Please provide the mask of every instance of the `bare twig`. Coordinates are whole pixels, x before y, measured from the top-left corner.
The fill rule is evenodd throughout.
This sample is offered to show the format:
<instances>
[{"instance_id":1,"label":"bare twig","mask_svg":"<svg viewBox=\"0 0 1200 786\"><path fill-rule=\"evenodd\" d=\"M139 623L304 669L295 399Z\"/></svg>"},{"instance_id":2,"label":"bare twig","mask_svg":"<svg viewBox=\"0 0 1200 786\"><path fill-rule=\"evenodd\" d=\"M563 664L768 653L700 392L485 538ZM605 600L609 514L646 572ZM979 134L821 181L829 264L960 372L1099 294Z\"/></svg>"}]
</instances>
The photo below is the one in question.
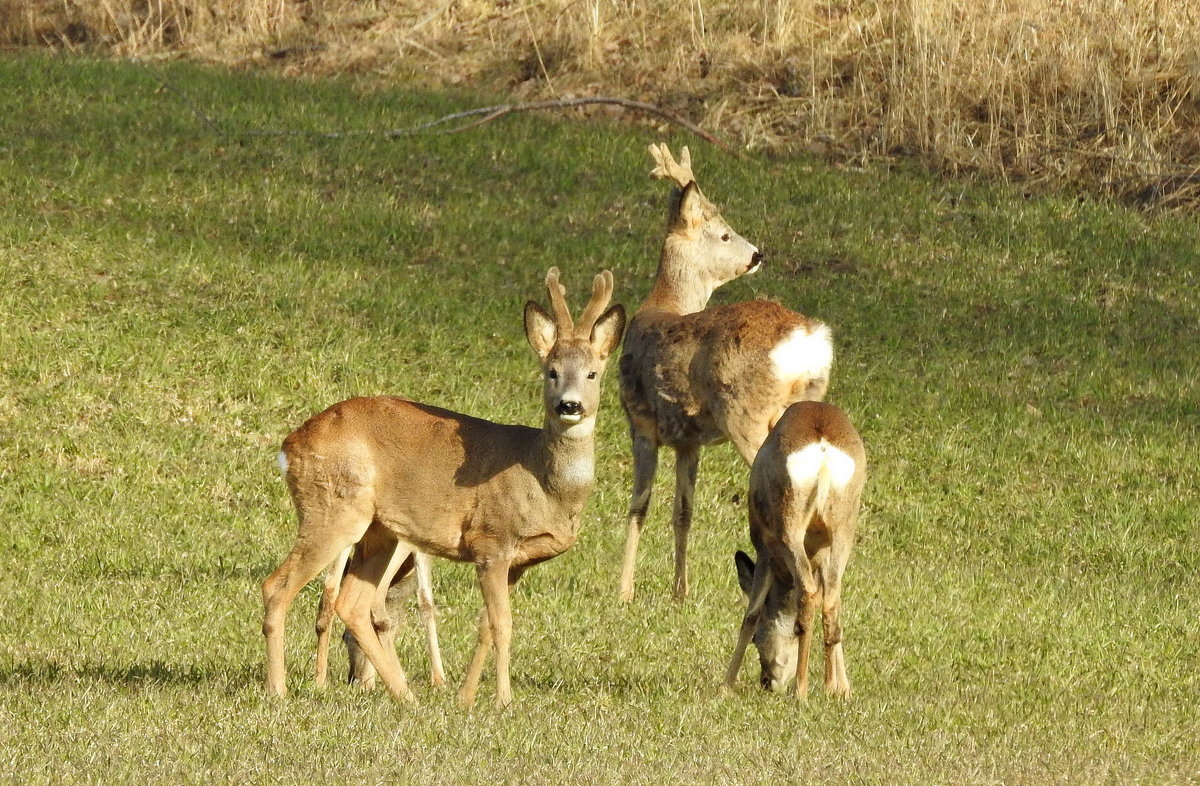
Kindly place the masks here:
<instances>
[{"instance_id":1,"label":"bare twig","mask_svg":"<svg viewBox=\"0 0 1200 786\"><path fill-rule=\"evenodd\" d=\"M385 130L310 131L306 130L248 130L240 132L241 136L298 136L330 139L382 135L392 138L425 134L453 134L470 130L509 114L521 112L573 108L591 105L613 105L657 116L689 131L704 140L726 151L734 150L727 142L688 120L655 105L616 97L583 97L514 104L504 104L477 108L449 114L411 127ZM479 119L447 129L436 128L452 122L482 115ZM194 112L211 125L212 121L193 106Z\"/></svg>"},{"instance_id":2,"label":"bare twig","mask_svg":"<svg viewBox=\"0 0 1200 786\"><path fill-rule=\"evenodd\" d=\"M178 89L170 82L161 76L152 73L154 79L158 82L162 89L169 92L190 108L193 114L207 125L213 131L219 133L223 131L220 123L206 113L187 95Z\"/></svg>"},{"instance_id":3,"label":"bare twig","mask_svg":"<svg viewBox=\"0 0 1200 786\"><path fill-rule=\"evenodd\" d=\"M504 104L478 108L455 113L405 129L396 129L386 132L391 137L404 136L425 133L438 126L471 117L483 115L480 119L455 127L434 132L444 134L457 133L475 128L503 116L517 112L572 108L591 105L613 105L654 115L680 126L712 144L725 150L731 149L728 143L688 120L655 105L616 97L581 97L549 100L517 104Z\"/></svg>"},{"instance_id":4,"label":"bare twig","mask_svg":"<svg viewBox=\"0 0 1200 786\"><path fill-rule=\"evenodd\" d=\"M732 149L727 142L688 120L653 104L615 97L600 96L556 99L526 103L504 104L477 108L449 114L408 128L381 130L368 129L340 131L282 130L278 129L227 131L218 120L204 112L196 102L161 75L152 75L162 89L171 93L214 132L249 137L288 136L333 139L379 135L395 138L425 133L446 134L458 133L478 127L506 115L521 112L573 108L591 105L612 105L657 116L687 130L719 148L728 151ZM435 130L438 126L483 115L478 119L452 128Z\"/></svg>"}]
</instances>

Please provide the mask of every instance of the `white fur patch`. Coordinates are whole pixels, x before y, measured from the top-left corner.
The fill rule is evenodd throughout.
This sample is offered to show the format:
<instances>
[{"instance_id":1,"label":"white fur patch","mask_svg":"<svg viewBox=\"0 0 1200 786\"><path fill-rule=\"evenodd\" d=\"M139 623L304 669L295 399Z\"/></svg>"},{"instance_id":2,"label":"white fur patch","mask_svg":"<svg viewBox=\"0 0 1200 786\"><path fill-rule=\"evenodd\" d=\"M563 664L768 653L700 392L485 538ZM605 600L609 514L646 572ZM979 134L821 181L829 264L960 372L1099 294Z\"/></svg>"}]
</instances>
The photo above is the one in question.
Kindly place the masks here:
<instances>
[{"instance_id":1,"label":"white fur patch","mask_svg":"<svg viewBox=\"0 0 1200 786\"><path fill-rule=\"evenodd\" d=\"M787 381L804 378L827 377L834 357L829 327L822 325L811 331L803 327L798 328L789 336L772 350L769 355L776 375L779 379Z\"/></svg>"},{"instance_id":2,"label":"white fur patch","mask_svg":"<svg viewBox=\"0 0 1200 786\"><path fill-rule=\"evenodd\" d=\"M566 417L560 416L560 421L567 425L561 433L568 438L578 438L589 437L594 433L595 425L595 417L593 416L572 421L567 420Z\"/></svg>"},{"instance_id":3,"label":"white fur patch","mask_svg":"<svg viewBox=\"0 0 1200 786\"><path fill-rule=\"evenodd\" d=\"M817 479L822 469L827 470L830 484L833 488L840 489L845 487L853 477L856 467L854 459L843 451L823 439L819 442L813 443L789 455L787 459L787 471L794 485L807 485Z\"/></svg>"},{"instance_id":4,"label":"white fur patch","mask_svg":"<svg viewBox=\"0 0 1200 786\"><path fill-rule=\"evenodd\" d=\"M288 468L288 460L285 451L279 451L277 458L278 464L282 475L286 477Z\"/></svg>"},{"instance_id":5,"label":"white fur patch","mask_svg":"<svg viewBox=\"0 0 1200 786\"><path fill-rule=\"evenodd\" d=\"M568 463L560 468L558 473L565 485L572 486L588 485L594 482L594 460L592 456L586 457L588 458Z\"/></svg>"}]
</instances>

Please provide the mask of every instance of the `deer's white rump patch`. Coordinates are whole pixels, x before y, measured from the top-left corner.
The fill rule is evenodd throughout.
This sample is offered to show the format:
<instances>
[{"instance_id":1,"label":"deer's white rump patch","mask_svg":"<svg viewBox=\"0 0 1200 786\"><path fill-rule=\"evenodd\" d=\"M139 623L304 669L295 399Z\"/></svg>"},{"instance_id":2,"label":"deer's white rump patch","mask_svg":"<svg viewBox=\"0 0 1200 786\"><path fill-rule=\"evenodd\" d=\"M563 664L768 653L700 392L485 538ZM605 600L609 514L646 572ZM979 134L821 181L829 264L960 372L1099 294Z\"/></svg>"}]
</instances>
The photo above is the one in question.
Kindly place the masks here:
<instances>
[{"instance_id":1,"label":"deer's white rump patch","mask_svg":"<svg viewBox=\"0 0 1200 786\"><path fill-rule=\"evenodd\" d=\"M805 485L813 483L825 468L828 472L830 486L836 489L842 489L849 483L854 474L856 467L854 459L845 452L823 439L790 454L787 459L787 471L794 485Z\"/></svg>"},{"instance_id":2,"label":"deer's white rump patch","mask_svg":"<svg viewBox=\"0 0 1200 786\"><path fill-rule=\"evenodd\" d=\"M827 377L832 363L833 351L829 328L822 324L811 330L806 327L797 328L784 340L768 353L776 375L780 380L789 381L804 378Z\"/></svg>"},{"instance_id":3,"label":"deer's white rump patch","mask_svg":"<svg viewBox=\"0 0 1200 786\"><path fill-rule=\"evenodd\" d=\"M282 476L286 477L288 468L288 460L285 452L281 450L278 454L277 460Z\"/></svg>"}]
</instances>

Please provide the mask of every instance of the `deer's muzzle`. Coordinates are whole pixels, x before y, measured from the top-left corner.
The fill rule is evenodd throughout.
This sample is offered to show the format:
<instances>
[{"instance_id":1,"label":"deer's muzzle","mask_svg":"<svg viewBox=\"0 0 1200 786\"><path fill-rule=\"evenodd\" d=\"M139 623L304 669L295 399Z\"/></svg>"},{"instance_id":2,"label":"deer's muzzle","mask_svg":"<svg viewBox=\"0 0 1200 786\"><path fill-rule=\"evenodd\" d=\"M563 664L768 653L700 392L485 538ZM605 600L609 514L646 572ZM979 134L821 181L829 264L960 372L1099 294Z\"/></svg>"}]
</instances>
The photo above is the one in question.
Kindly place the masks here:
<instances>
[{"instance_id":1,"label":"deer's muzzle","mask_svg":"<svg viewBox=\"0 0 1200 786\"><path fill-rule=\"evenodd\" d=\"M559 402L555 408L555 412L565 419L578 418L582 415L583 409L582 404L577 401L564 400Z\"/></svg>"}]
</instances>

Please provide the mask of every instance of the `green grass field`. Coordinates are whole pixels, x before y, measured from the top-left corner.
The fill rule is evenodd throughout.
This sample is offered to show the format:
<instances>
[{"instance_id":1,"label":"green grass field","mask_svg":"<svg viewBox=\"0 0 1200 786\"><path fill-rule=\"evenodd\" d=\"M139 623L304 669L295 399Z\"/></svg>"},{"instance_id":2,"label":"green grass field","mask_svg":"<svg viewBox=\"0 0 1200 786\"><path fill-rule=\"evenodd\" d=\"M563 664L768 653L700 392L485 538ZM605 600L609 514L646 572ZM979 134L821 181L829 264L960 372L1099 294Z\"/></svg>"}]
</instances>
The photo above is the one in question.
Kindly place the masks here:
<instances>
[{"instance_id":1,"label":"green grass field","mask_svg":"<svg viewBox=\"0 0 1200 786\"><path fill-rule=\"evenodd\" d=\"M0 509L0 780L16 783L772 782L937 783L1200 782L1200 531L1198 527L1200 238L1194 217L1151 217L1086 199L1023 197L1018 190L898 170L834 171L815 161L732 157L665 129L570 122L558 116L513 116L462 135L400 138L262 133L398 128L491 100L487 97L360 91L352 81L286 81L172 65L154 66L8 55L0 66ZM757 690L757 659L748 657L737 696L716 692L743 608L731 552L747 546L743 467L727 445L704 453L691 552L693 596L681 605L670 599L669 454L664 456L632 605L615 600L631 466L625 429L610 373L598 438L597 484L576 547L527 575L514 597L513 707L493 711L489 671L474 713L430 688L416 615L402 621L401 653L422 703L415 709L338 684L320 693L311 684L315 584L299 597L289 622L289 698L264 697L259 584L289 548L296 524L274 461L280 439L312 413L353 394L394 393L501 421L539 423L539 372L521 329L521 307L557 264L576 304L595 271L612 268L619 300L632 310L649 289L663 232L667 188L648 179L647 143L691 143L701 184L732 224L767 253L767 270L719 290L714 303L766 295L831 324L838 353L829 398L850 411L867 443L872 469L845 598L846 655L855 694L847 704L816 694L805 704ZM439 562L435 576L446 665L456 682L468 662L480 600L470 567Z\"/></svg>"}]
</instances>

